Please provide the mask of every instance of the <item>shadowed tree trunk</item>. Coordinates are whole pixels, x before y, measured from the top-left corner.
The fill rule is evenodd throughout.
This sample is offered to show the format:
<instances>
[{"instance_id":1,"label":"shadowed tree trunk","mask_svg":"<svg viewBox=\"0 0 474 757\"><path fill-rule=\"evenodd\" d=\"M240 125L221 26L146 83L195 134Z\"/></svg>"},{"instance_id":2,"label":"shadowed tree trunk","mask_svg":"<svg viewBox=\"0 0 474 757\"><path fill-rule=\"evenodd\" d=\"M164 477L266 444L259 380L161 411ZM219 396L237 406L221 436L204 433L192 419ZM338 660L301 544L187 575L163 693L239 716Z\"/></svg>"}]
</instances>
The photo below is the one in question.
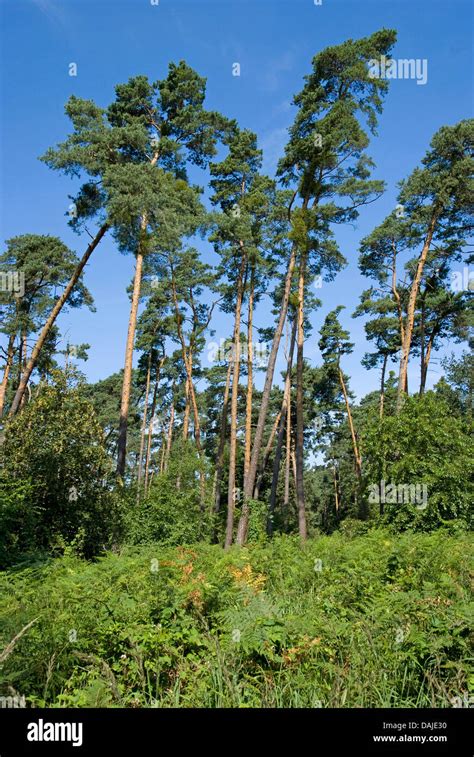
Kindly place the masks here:
<instances>
[{"instance_id":1,"label":"shadowed tree trunk","mask_svg":"<svg viewBox=\"0 0 474 757\"><path fill-rule=\"evenodd\" d=\"M226 437L228 409L230 389L230 381L232 369L232 360L229 360L226 376L226 381L224 391L222 412L221 417L219 443L217 454L215 474L214 485L214 495L213 499L214 505L214 512L217 513L220 511L222 492L221 488L222 484L222 477L224 456Z\"/></svg>"}]
</instances>

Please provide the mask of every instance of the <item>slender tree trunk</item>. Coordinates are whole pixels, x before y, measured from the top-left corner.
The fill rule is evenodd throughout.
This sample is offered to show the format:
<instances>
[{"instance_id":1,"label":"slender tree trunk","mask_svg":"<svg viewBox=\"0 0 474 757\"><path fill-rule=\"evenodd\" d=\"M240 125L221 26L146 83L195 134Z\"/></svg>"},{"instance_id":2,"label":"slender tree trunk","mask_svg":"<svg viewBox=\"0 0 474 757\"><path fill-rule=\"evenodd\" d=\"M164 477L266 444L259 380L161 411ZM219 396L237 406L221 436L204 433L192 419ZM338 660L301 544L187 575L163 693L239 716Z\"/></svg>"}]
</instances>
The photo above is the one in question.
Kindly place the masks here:
<instances>
[{"instance_id":1,"label":"slender tree trunk","mask_svg":"<svg viewBox=\"0 0 474 757\"><path fill-rule=\"evenodd\" d=\"M161 369L166 358L161 358L157 365L156 377L151 408L150 419L148 430L148 435L145 468L145 481L144 486L145 496L146 496L148 489L149 468L150 464L152 436L155 417L158 390L160 379Z\"/></svg>"},{"instance_id":2,"label":"slender tree trunk","mask_svg":"<svg viewBox=\"0 0 474 757\"><path fill-rule=\"evenodd\" d=\"M420 386L419 393L420 397L424 394L426 386L427 376L429 364L432 353L432 351L434 340L437 334L437 328L434 328L429 338L421 368Z\"/></svg>"},{"instance_id":3,"label":"slender tree trunk","mask_svg":"<svg viewBox=\"0 0 474 757\"><path fill-rule=\"evenodd\" d=\"M233 340L233 361L232 386L230 412L230 433L229 458L228 494L225 548L229 548L233 540L234 516L236 493L236 472L237 438L238 395L239 383L240 359L240 335L241 313L243 294L243 280L247 259L241 242L241 263L238 277Z\"/></svg>"},{"instance_id":4,"label":"slender tree trunk","mask_svg":"<svg viewBox=\"0 0 474 757\"><path fill-rule=\"evenodd\" d=\"M186 376L185 389L185 408L183 418L183 424L182 435L184 440L187 440L189 434L189 430L190 408L191 410L190 401L189 380Z\"/></svg>"},{"instance_id":5,"label":"slender tree trunk","mask_svg":"<svg viewBox=\"0 0 474 757\"><path fill-rule=\"evenodd\" d=\"M267 369L254 438L250 463L244 489L244 497L247 498L252 496L256 478L266 419L267 415L277 356L280 342L287 314L292 281L296 258L296 247L293 245L288 265L279 319L275 331ZM242 531L246 532L247 524L244 520Z\"/></svg>"},{"instance_id":6,"label":"slender tree trunk","mask_svg":"<svg viewBox=\"0 0 474 757\"><path fill-rule=\"evenodd\" d=\"M21 341L22 341L21 348L21 363L19 367L20 373L20 377L25 373L27 364L27 336L25 332L22 332ZM26 390L20 403L20 410L25 403L26 399ZM27 382L26 388L28 391L29 386ZM29 392L29 397L31 396L31 392ZM66 373L67 376L67 370Z\"/></svg>"},{"instance_id":7,"label":"slender tree trunk","mask_svg":"<svg viewBox=\"0 0 474 757\"><path fill-rule=\"evenodd\" d=\"M50 331L79 278L92 253L110 226L105 223L100 229L97 234L88 247L71 278L63 293L54 306L32 350L31 354L12 403L9 413L12 417L17 411L26 389L31 374L35 367L38 356Z\"/></svg>"},{"instance_id":8,"label":"slender tree trunk","mask_svg":"<svg viewBox=\"0 0 474 757\"><path fill-rule=\"evenodd\" d=\"M353 422L352 413L342 370L338 367L340 385L343 393L344 397L350 430L352 442L355 464L357 479L360 481L362 473L361 457L360 456L357 439Z\"/></svg>"},{"instance_id":9,"label":"slender tree trunk","mask_svg":"<svg viewBox=\"0 0 474 757\"><path fill-rule=\"evenodd\" d=\"M232 369L232 360L229 360L229 364L227 369L223 400L220 428L219 447L218 445L214 485L214 512L218 513L220 509L222 493L222 477L227 425L228 408L230 389L230 381Z\"/></svg>"},{"instance_id":10,"label":"slender tree trunk","mask_svg":"<svg viewBox=\"0 0 474 757\"><path fill-rule=\"evenodd\" d=\"M291 450L291 429L292 425L291 408L291 390L288 402L288 409L286 423L286 448L285 471L284 491L283 508L286 513L288 513L290 497L290 472Z\"/></svg>"},{"instance_id":11,"label":"slender tree trunk","mask_svg":"<svg viewBox=\"0 0 474 757\"><path fill-rule=\"evenodd\" d=\"M255 275L255 264L253 261L251 272L248 311L247 353L247 384L246 407L245 439L244 462L244 481L247 476L250 465L252 440L252 410L253 388L253 319L254 297Z\"/></svg>"},{"instance_id":12,"label":"slender tree trunk","mask_svg":"<svg viewBox=\"0 0 474 757\"><path fill-rule=\"evenodd\" d=\"M274 422L263 454L261 463L260 464L253 495L253 499L257 500L259 498L260 488L267 465L269 460L277 430L278 430L281 418L281 409L277 415Z\"/></svg>"},{"instance_id":13,"label":"slender tree trunk","mask_svg":"<svg viewBox=\"0 0 474 757\"><path fill-rule=\"evenodd\" d=\"M411 286L407 310L406 325L401 355L396 409L399 414L403 404L407 382L408 363L411 346L415 315L415 309L424 267L438 219L440 211L435 208L430 222L425 240L418 262L414 278Z\"/></svg>"},{"instance_id":14,"label":"slender tree trunk","mask_svg":"<svg viewBox=\"0 0 474 757\"><path fill-rule=\"evenodd\" d=\"M123 478L125 473L127 440L128 418L130 400L132 376L133 356L137 317L140 295L143 265L143 254L140 250L141 244L137 252L135 272L126 346L119 425L118 442L117 474ZM141 224L141 231L145 234L147 223L147 217L143 216Z\"/></svg>"},{"instance_id":15,"label":"slender tree trunk","mask_svg":"<svg viewBox=\"0 0 474 757\"><path fill-rule=\"evenodd\" d=\"M274 527L274 515L276 503L276 498L279 476L283 443L286 428L288 428L288 420L290 408L291 388L291 376L293 356L296 339L296 334L297 322L295 318L292 329L291 342L287 360L287 367L284 391L276 450L273 467L273 472L267 523L267 532L270 537L273 533Z\"/></svg>"},{"instance_id":16,"label":"slender tree trunk","mask_svg":"<svg viewBox=\"0 0 474 757\"><path fill-rule=\"evenodd\" d=\"M167 436L166 447L166 452L164 461L163 472L166 472L169 462L171 450L173 433L174 417L175 412L174 403L174 397L173 397L170 410L170 416Z\"/></svg>"},{"instance_id":17,"label":"slender tree trunk","mask_svg":"<svg viewBox=\"0 0 474 757\"><path fill-rule=\"evenodd\" d=\"M14 350L15 334L11 334L8 341L6 362L4 370L4 374L0 386L0 419L3 415L4 408L6 392L10 373L13 362Z\"/></svg>"},{"instance_id":18,"label":"slender tree trunk","mask_svg":"<svg viewBox=\"0 0 474 757\"><path fill-rule=\"evenodd\" d=\"M385 380L386 370L388 358L388 354L385 354L384 356L382 368L381 379L380 394L379 413L380 419L382 419L384 411L385 386Z\"/></svg>"},{"instance_id":19,"label":"slender tree trunk","mask_svg":"<svg viewBox=\"0 0 474 757\"><path fill-rule=\"evenodd\" d=\"M338 486L337 471L336 466L333 466L333 475L335 494L335 509L337 515L339 511L339 505Z\"/></svg>"},{"instance_id":20,"label":"slender tree trunk","mask_svg":"<svg viewBox=\"0 0 474 757\"><path fill-rule=\"evenodd\" d=\"M143 457L145 439L148 405L151 371L152 351L151 347L150 349L148 360L146 381L143 416L140 438L140 445L138 469L137 484L137 504L139 504Z\"/></svg>"},{"instance_id":21,"label":"slender tree trunk","mask_svg":"<svg viewBox=\"0 0 474 757\"><path fill-rule=\"evenodd\" d=\"M297 357L296 380L296 490L299 532L302 543L307 539L307 532L304 489L304 399L303 394L304 346L304 294L306 261L303 255L300 264L298 283L297 335Z\"/></svg>"}]
</instances>

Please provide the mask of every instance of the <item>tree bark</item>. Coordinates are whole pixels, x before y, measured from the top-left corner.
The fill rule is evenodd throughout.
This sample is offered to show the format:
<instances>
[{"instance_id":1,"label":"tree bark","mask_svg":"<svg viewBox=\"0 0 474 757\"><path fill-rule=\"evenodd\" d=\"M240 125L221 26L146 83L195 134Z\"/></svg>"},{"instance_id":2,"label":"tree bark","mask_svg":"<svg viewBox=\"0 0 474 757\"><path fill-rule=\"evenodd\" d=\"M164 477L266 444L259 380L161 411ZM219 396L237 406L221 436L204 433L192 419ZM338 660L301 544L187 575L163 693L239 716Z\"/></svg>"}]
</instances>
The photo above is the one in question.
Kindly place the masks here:
<instances>
[{"instance_id":1,"label":"tree bark","mask_svg":"<svg viewBox=\"0 0 474 757\"><path fill-rule=\"evenodd\" d=\"M275 331L266 374L264 387L260 404L260 408L255 432L250 463L244 489L244 499L252 496L255 483L263 438L264 429L267 415L277 356L280 342L287 314L292 281L296 258L296 247L293 246L288 265L282 302L279 318ZM245 534L247 528L247 524L244 520L242 530Z\"/></svg>"},{"instance_id":2,"label":"tree bark","mask_svg":"<svg viewBox=\"0 0 474 757\"><path fill-rule=\"evenodd\" d=\"M35 367L38 356L43 346L50 331L79 278L92 253L103 237L110 226L106 222L99 230L95 237L89 245L65 289L63 293L56 303L41 332L33 349L17 390L8 415L13 416L17 411L26 389L31 374Z\"/></svg>"},{"instance_id":3,"label":"tree bark","mask_svg":"<svg viewBox=\"0 0 474 757\"><path fill-rule=\"evenodd\" d=\"M362 473L361 457L359 452L357 439L354 427L351 409L343 375L340 365L338 368L340 384L344 397L350 430L352 442L355 464L356 474L359 481L360 481Z\"/></svg>"},{"instance_id":4,"label":"tree bark","mask_svg":"<svg viewBox=\"0 0 474 757\"><path fill-rule=\"evenodd\" d=\"M226 376L226 381L224 390L223 403L220 427L220 433L219 444L217 454L214 487L214 512L218 513L220 508L222 493L221 489L222 481L223 463L226 437L227 421L230 387L230 381L232 369L232 360L229 360Z\"/></svg>"},{"instance_id":5,"label":"tree bark","mask_svg":"<svg viewBox=\"0 0 474 757\"><path fill-rule=\"evenodd\" d=\"M252 411L253 389L253 319L254 297L255 275L255 263L252 261L249 296L248 311L247 351L247 384L246 407L245 438L244 463L244 481L247 476L250 465L252 440Z\"/></svg>"},{"instance_id":6,"label":"tree bark","mask_svg":"<svg viewBox=\"0 0 474 757\"><path fill-rule=\"evenodd\" d=\"M421 253L420 254L414 278L411 286L407 310L406 325L404 335L400 365L396 411L400 412L403 404L407 383L408 364L413 332L416 303L424 267L440 212L436 207L433 212Z\"/></svg>"},{"instance_id":7,"label":"tree bark","mask_svg":"<svg viewBox=\"0 0 474 757\"><path fill-rule=\"evenodd\" d=\"M159 385L161 370L163 364L166 358L161 358L157 365L156 377L151 408L150 419L148 430L147 449L145 467L145 474L144 491L146 496L148 489L149 467L150 466L152 437L156 408L157 396Z\"/></svg>"},{"instance_id":8,"label":"tree bark","mask_svg":"<svg viewBox=\"0 0 474 757\"><path fill-rule=\"evenodd\" d=\"M137 252L132 298L125 354L125 358L121 402L118 439L117 462L117 475L123 478L125 473L127 440L128 418L131 389L133 357L134 344L138 309L140 295L143 265L143 254L140 250L141 244ZM141 230L143 234L146 231L147 221L146 215L144 215L141 224Z\"/></svg>"},{"instance_id":9,"label":"tree bark","mask_svg":"<svg viewBox=\"0 0 474 757\"><path fill-rule=\"evenodd\" d=\"M379 413L380 419L382 419L384 411L385 386L386 367L388 360L388 354L385 354L384 356L382 368L381 379L380 394Z\"/></svg>"},{"instance_id":10,"label":"tree bark","mask_svg":"<svg viewBox=\"0 0 474 757\"><path fill-rule=\"evenodd\" d=\"M6 392L10 373L13 362L14 350L15 334L11 334L8 341L6 357L6 362L4 370L4 374L0 386L0 419L3 415L4 408Z\"/></svg>"},{"instance_id":11,"label":"tree bark","mask_svg":"<svg viewBox=\"0 0 474 757\"><path fill-rule=\"evenodd\" d=\"M274 441L277 430L278 430L281 418L281 409L277 415L274 422L263 454L261 463L260 464L256 482L253 495L253 499L257 500L259 497L260 488L263 478L273 446Z\"/></svg>"},{"instance_id":12,"label":"tree bark","mask_svg":"<svg viewBox=\"0 0 474 757\"><path fill-rule=\"evenodd\" d=\"M296 398L296 490L298 517L299 533L302 543L307 539L307 532L304 487L304 409L303 386L304 354L304 294L306 261L303 255L300 262L300 268L298 280L297 338Z\"/></svg>"},{"instance_id":13,"label":"tree bark","mask_svg":"<svg viewBox=\"0 0 474 757\"><path fill-rule=\"evenodd\" d=\"M174 405L174 397L173 397L170 410L170 416L167 436L166 447L166 452L164 461L163 472L166 472L169 462L171 450L173 433L174 417L175 410Z\"/></svg>"},{"instance_id":14,"label":"tree bark","mask_svg":"<svg viewBox=\"0 0 474 757\"><path fill-rule=\"evenodd\" d=\"M237 491L235 486L236 480L237 429L238 397L240 362L240 333L241 311L243 296L243 281L247 260L242 243L240 243L242 258L237 283L237 292L235 314L233 342L233 354L232 391L231 395L230 418L229 472L228 483L227 517L225 543L226 550L231 546L233 539L235 501Z\"/></svg>"},{"instance_id":15,"label":"tree bark","mask_svg":"<svg viewBox=\"0 0 474 757\"><path fill-rule=\"evenodd\" d=\"M289 428L289 420L291 392L291 376L293 357L296 337L297 322L295 318L292 329L290 348L287 361L287 370L285 380L285 385L281 413L276 451L274 460L272 481L269 504L269 508L267 524L267 532L269 536L272 536L274 528L274 515L281 460L283 441L285 434L285 429Z\"/></svg>"},{"instance_id":16,"label":"tree bark","mask_svg":"<svg viewBox=\"0 0 474 757\"><path fill-rule=\"evenodd\" d=\"M138 469L137 482L137 504L139 504L142 469L144 447L147 417L149 393L151 371L152 349L150 348L148 360L146 381L145 394L143 417L140 438L140 445Z\"/></svg>"}]
</instances>

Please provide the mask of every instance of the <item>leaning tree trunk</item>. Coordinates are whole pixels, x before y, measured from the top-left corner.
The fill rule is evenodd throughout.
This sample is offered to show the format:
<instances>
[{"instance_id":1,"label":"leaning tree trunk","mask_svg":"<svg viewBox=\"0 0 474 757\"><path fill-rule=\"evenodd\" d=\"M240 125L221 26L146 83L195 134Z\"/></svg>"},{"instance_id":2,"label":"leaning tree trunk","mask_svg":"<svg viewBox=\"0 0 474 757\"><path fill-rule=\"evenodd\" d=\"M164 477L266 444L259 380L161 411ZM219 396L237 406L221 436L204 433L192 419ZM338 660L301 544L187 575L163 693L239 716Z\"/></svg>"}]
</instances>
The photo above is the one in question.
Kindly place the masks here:
<instances>
[{"instance_id":1,"label":"leaning tree trunk","mask_svg":"<svg viewBox=\"0 0 474 757\"><path fill-rule=\"evenodd\" d=\"M345 402L352 442L356 473L358 481L360 482L362 471L361 458L356 435L348 396L343 374L339 365L338 369L339 375L339 379Z\"/></svg>"},{"instance_id":2,"label":"leaning tree trunk","mask_svg":"<svg viewBox=\"0 0 474 757\"><path fill-rule=\"evenodd\" d=\"M296 491L298 518L299 534L302 542L306 541L307 535L304 488L304 407L303 394L304 346L304 296L306 259L302 257L300 264L298 283L297 335L297 357L296 380Z\"/></svg>"},{"instance_id":3,"label":"leaning tree trunk","mask_svg":"<svg viewBox=\"0 0 474 757\"><path fill-rule=\"evenodd\" d=\"M418 262L414 278L411 286L407 310L406 323L400 363L399 380L398 385L396 410L398 414L401 410L407 385L408 363L411 346L414 324L416 303L420 286L425 263L429 250L440 211L435 208L430 222L425 240Z\"/></svg>"},{"instance_id":4,"label":"leaning tree trunk","mask_svg":"<svg viewBox=\"0 0 474 757\"><path fill-rule=\"evenodd\" d=\"M0 419L3 415L3 412L8 381L11 369L13 363L14 351L15 334L11 334L8 341L7 352L7 357L5 366L4 370L4 374L0 386Z\"/></svg>"},{"instance_id":5,"label":"leaning tree trunk","mask_svg":"<svg viewBox=\"0 0 474 757\"><path fill-rule=\"evenodd\" d=\"M225 543L226 550L231 546L233 539L234 516L236 493L236 470L237 436L238 395L240 363L240 334L241 312L243 296L243 280L247 260L241 242L241 263L238 276L232 352L233 364L231 401L230 410L230 433L228 487L227 516Z\"/></svg>"},{"instance_id":6,"label":"leaning tree trunk","mask_svg":"<svg viewBox=\"0 0 474 757\"><path fill-rule=\"evenodd\" d=\"M247 477L244 486L244 501L243 508L245 508L245 499L252 496L256 478L263 438L275 368L276 361L287 313L294 269L296 260L296 247L293 246L288 265L279 319L275 331L266 374L252 449L252 453ZM242 512L243 523L239 529L244 537L246 533L248 524L248 509Z\"/></svg>"},{"instance_id":7,"label":"leaning tree trunk","mask_svg":"<svg viewBox=\"0 0 474 757\"><path fill-rule=\"evenodd\" d=\"M105 223L99 230L95 237L89 245L73 274L63 293L54 306L34 346L18 387L8 415L12 416L17 412L25 392L31 374L35 367L40 352L47 338L49 333L64 305L69 297L92 253L110 226Z\"/></svg>"},{"instance_id":8,"label":"leaning tree trunk","mask_svg":"<svg viewBox=\"0 0 474 757\"><path fill-rule=\"evenodd\" d=\"M275 510L277 489L278 485L282 450L285 433L285 429L289 427L289 420L291 389L291 375L294 349L296 338L296 329L297 323L295 318L293 325L292 331L290 348L287 363L287 370L285 380L284 394L283 398L277 444L273 467L272 481L268 512L267 527L267 532L270 537L273 533L274 527L274 514Z\"/></svg>"},{"instance_id":9,"label":"leaning tree trunk","mask_svg":"<svg viewBox=\"0 0 474 757\"><path fill-rule=\"evenodd\" d=\"M253 495L253 499L257 500L259 497L260 487L262 483L264 474L267 467L276 434L279 427L281 416L281 409L277 415L273 424L262 458L259 468L256 482Z\"/></svg>"}]
</instances>

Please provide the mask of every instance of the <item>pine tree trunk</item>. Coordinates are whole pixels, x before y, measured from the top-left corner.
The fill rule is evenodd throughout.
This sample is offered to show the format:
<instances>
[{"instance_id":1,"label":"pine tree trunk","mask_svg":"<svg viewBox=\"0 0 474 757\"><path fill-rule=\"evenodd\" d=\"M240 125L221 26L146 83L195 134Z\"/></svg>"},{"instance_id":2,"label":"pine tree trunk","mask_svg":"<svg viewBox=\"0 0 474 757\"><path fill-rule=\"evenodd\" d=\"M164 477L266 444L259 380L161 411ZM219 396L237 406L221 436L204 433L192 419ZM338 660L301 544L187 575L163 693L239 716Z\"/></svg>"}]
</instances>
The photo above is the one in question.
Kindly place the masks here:
<instances>
[{"instance_id":1,"label":"pine tree trunk","mask_svg":"<svg viewBox=\"0 0 474 757\"><path fill-rule=\"evenodd\" d=\"M307 532L304 489L304 408L303 385L304 355L304 294L306 261L303 256L300 263L298 283L297 337L297 358L296 381L296 490L298 517L299 533L302 543L307 539Z\"/></svg>"},{"instance_id":2,"label":"pine tree trunk","mask_svg":"<svg viewBox=\"0 0 474 757\"><path fill-rule=\"evenodd\" d=\"M415 274L410 291L407 310L406 325L404 335L400 365L396 411L400 412L403 404L407 383L408 364L413 332L414 324L416 303L418 295L425 263L431 243L440 211L435 208L428 229L427 235L419 258Z\"/></svg>"},{"instance_id":3,"label":"pine tree trunk","mask_svg":"<svg viewBox=\"0 0 474 757\"><path fill-rule=\"evenodd\" d=\"M384 409L385 387L385 381L386 369L388 358L388 354L384 354L381 377L380 395L379 410L379 416L381 420L383 417Z\"/></svg>"},{"instance_id":4,"label":"pine tree trunk","mask_svg":"<svg viewBox=\"0 0 474 757\"><path fill-rule=\"evenodd\" d=\"M427 376L434 340L438 332L437 328L434 328L430 336L421 367L420 387L419 392L420 396L423 396L426 386Z\"/></svg>"},{"instance_id":5,"label":"pine tree trunk","mask_svg":"<svg viewBox=\"0 0 474 757\"><path fill-rule=\"evenodd\" d=\"M4 408L6 392L10 373L13 362L14 350L15 334L11 334L9 337L7 349L7 357L5 366L4 370L4 374L0 386L0 419L3 415Z\"/></svg>"},{"instance_id":6,"label":"pine tree trunk","mask_svg":"<svg viewBox=\"0 0 474 757\"><path fill-rule=\"evenodd\" d=\"M287 314L292 281L296 258L296 246L292 250L288 265L283 296L278 323L275 331L267 369L254 438L250 463L244 489L244 498L251 497L254 489L264 432L274 374L275 366L282 334ZM247 528L247 524L245 521L241 530L245 533Z\"/></svg>"},{"instance_id":7,"label":"pine tree trunk","mask_svg":"<svg viewBox=\"0 0 474 757\"><path fill-rule=\"evenodd\" d=\"M78 280L93 251L99 243L110 226L105 223L100 229L88 247L72 276L63 293L54 306L34 346L12 403L9 413L11 417L17 412L23 397L32 372L34 369L40 352L52 327Z\"/></svg>"},{"instance_id":8,"label":"pine tree trunk","mask_svg":"<svg viewBox=\"0 0 474 757\"><path fill-rule=\"evenodd\" d=\"M264 474L268 463L273 446L274 441L281 419L281 409L275 418L262 458L259 468L253 495L253 499L257 500L259 497L260 487L262 483Z\"/></svg>"},{"instance_id":9,"label":"pine tree trunk","mask_svg":"<svg viewBox=\"0 0 474 757\"><path fill-rule=\"evenodd\" d=\"M138 309L140 297L143 263L143 254L140 250L140 245L137 253L132 298L127 337L124 368L118 439L117 470L117 475L123 478L125 473L127 440L128 418L131 390L134 344ZM147 221L146 216L142 216L141 229L142 233L146 231Z\"/></svg>"},{"instance_id":10,"label":"pine tree trunk","mask_svg":"<svg viewBox=\"0 0 474 757\"><path fill-rule=\"evenodd\" d=\"M220 435L216 463L214 487L214 495L213 499L214 505L214 512L217 513L220 511L220 507L222 494L221 488L222 484L222 477L227 425L228 408L230 389L230 381L232 369L232 360L229 360L226 377L226 382L224 390L223 403L220 428Z\"/></svg>"},{"instance_id":11,"label":"pine tree trunk","mask_svg":"<svg viewBox=\"0 0 474 757\"><path fill-rule=\"evenodd\" d=\"M284 491L283 508L286 515L288 514L290 497L290 473L291 451L291 429L292 425L291 406L291 390L288 403L288 409L286 423L286 448L285 471Z\"/></svg>"},{"instance_id":12,"label":"pine tree trunk","mask_svg":"<svg viewBox=\"0 0 474 757\"><path fill-rule=\"evenodd\" d=\"M272 481L269 504L269 508L267 524L267 532L270 537L273 533L274 527L274 515L276 503L276 497L279 478L281 459L285 430L288 426L290 408L291 390L291 376L293 356L296 339L296 331L297 323L295 318L293 323L290 347L287 362L287 368L285 380L284 394L283 398L276 451L274 460Z\"/></svg>"},{"instance_id":13,"label":"pine tree trunk","mask_svg":"<svg viewBox=\"0 0 474 757\"><path fill-rule=\"evenodd\" d=\"M245 438L244 463L244 483L247 476L250 465L252 440L252 410L253 388L253 319L254 297L255 273L255 263L252 263L248 309L247 353L247 384L246 407Z\"/></svg>"},{"instance_id":14,"label":"pine tree trunk","mask_svg":"<svg viewBox=\"0 0 474 757\"><path fill-rule=\"evenodd\" d=\"M174 417L175 410L174 405L174 396L173 398L170 410L170 416L167 436L166 447L166 452L164 461L163 472L166 472L169 462L171 450L173 433Z\"/></svg>"},{"instance_id":15,"label":"pine tree trunk","mask_svg":"<svg viewBox=\"0 0 474 757\"><path fill-rule=\"evenodd\" d=\"M241 262L237 284L237 295L236 300L232 354L233 360L232 385L230 412L229 469L228 480L227 515L225 543L225 548L229 548L233 540L233 536L235 501L237 492L235 484L236 480L237 431L238 399L240 360L240 334L241 312L243 296L243 281L246 264L246 256L241 242Z\"/></svg>"},{"instance_id":16,"label":"pine tree trunk","mask_svg":"<svg viewBox=\"0 0 474 757\"><path fill-rule=\"evenodd\" d=\"M150 348L148 360L146 381L144 405L143 417L140 438L140 445L138 469L137 482L137 504L139 504L143 457L145 439L148 405L151 371L152 349Z\"/></svg>"},{"instance_id":17,"label":"pine tree trunk","mask_svg":"<svg viewBox=\"0 0 474 757\"><path fill-rule=\"evenodd\" d=\"M361 459L358 447L357 438L355 432L351 410L343 374L340 366L338 369L339 375L339 379L345 402L352 442L357 479L360 481L362 473Z\"/></svg>"},{"instance_id":18,"label":"pine tree trunk","mask_svg":"<svg viewBox=\"0 0 474 757\"><path fill-rule=\"evenodd\" d=\"M149 470L151 455L151 447L155 416L158 390L159 386L161 370L163 364L166 358L161 358L157 365L156 376L150 415L150 421L148 429L148 435L145 468L145 474L144 491L146 496L148 489Z\"/></svg>"}]
</instances>

